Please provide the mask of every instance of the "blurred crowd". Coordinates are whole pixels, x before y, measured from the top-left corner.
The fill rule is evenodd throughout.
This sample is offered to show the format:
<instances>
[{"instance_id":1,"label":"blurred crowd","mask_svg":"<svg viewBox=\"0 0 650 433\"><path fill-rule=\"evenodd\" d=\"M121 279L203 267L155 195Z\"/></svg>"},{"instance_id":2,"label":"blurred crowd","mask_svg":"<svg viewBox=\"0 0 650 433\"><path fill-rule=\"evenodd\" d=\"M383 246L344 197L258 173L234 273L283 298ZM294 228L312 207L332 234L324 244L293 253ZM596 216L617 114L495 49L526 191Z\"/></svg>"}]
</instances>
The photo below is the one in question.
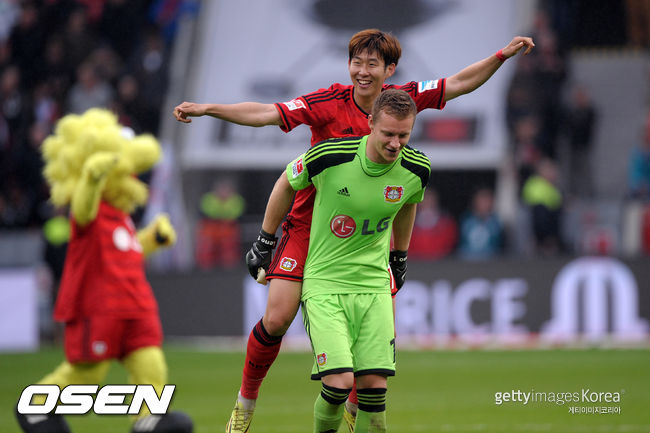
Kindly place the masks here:
<instances>
[{"instance_id":1,"label":"blurred crowd","mask_svg":"<svg viewBox=\"0 0 650 433\"><path fill-rule=\"evenodd\" d=\"M46 204L48 194L41 175L42 165L38 149L44 138L49 135L56 121L67 113L80 113L91 107L106 107L116 112L121 122L139 132L158 133L161 108L167 85L167 69L173 28L180 2L170 0L0 0L0 170L2 177L0 188L0 228L22 228L40 225L52 215Z\"/></svg>"},{"instance_id":2,"label":"blurred crowd","mask_svg":"<svg viewBox=\"0 0 650 433\"><path fill-rule=\"evenodd\" d=\"M168 79L170 49L179 15L188 0L0 0L0 222L0 229L50 227L45 233L61 233L66 223L47 204L48 191L42 179L39 146L61 116L98 106L110 108L119 116L120 122L139 132L158 134ZM566 39L582 40L579 29L568 35L565 16L570 5L581 2L541 1L529 32L537 45L530 55L511 59L515 70L506 97L506 126L519 206L514 228L500 218L495 205L496 184L476 185L462 212L445 210L444 193L431 184L419 208L410 253L414 259L430 260L453 256L471 260L486 259L507 253L552 255L568 253L613 253L611 233L599 231L590 239L571 239L566 236L567 204L579 200L597 200L592 163L595 134L600 116L586 85L567 81L570 45ZM198 218L194 241L197 267L237 266L243 249L241 222L251 211L235 180L222 177L194 208ZM650 202L650 114L636 149L629 156L629 175L626 198ZM637 13L635 25L628 23L628 45L648 47L650 40L637 24L650 16ZM592 212L578 222L584 226L598 221L598 215ZM648 248L650 253L650 213L648 209ZM59 243L57 235L52 237L54 246ZM629 2L629 11L637 2ZM56 224L44 224L52 219Z\"/></svg>"}]
</instances>

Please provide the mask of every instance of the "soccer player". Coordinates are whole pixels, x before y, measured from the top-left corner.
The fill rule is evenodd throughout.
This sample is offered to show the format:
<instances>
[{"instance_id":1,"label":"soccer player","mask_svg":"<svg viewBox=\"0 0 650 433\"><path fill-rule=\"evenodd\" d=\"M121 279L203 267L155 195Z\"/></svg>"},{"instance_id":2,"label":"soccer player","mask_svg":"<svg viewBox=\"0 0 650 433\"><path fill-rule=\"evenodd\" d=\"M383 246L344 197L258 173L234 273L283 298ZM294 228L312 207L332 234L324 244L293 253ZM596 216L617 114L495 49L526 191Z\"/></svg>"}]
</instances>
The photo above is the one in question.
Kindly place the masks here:
<instances>
[{"instance_id":1,"label":"soccer player","mask_svg":"<svg viewBox=\"0 0 650 433\"><path fill-rule=\"evenodd\" d=\"M407 252L414 221L417 203L421 201L430 175L430 161L421 152L406 146L414 123L417 110L415 103L405 91L389 88L377 98L368 121L371 133L367 136L332 139L321 142L293 161L276 183L269 202L262 227L263 232L273 233L282 220L284 208L289 206L294 192L313 185L316 191L310 235L309 252L305 266L302 291L303 321L315 355L311 379L322 380L322 389L314 407L314 433L336 432L342 419L343 407L356 376L359 405L354 432L386 432L385 412L387 377L395 374L394 331L390 281L389 262L399 264L393 268L393 276L403 283L404 272L396 272L395 268L405 270ZM394 250L389 252L392 231L394 238Z\"/></svg>"},{"instance_id":2,"label":"soccer player","mask_svg":"<svg viewBox=\"0 0 650 433\"><path fill-rule=\"evenodd\" d=\"M393 75L401 54L400 42L392 35L376 29L367 29L357 33L350 39L348 67L352 85L335 84L283 103L267 104L248 102L232 104L203 104L184 102L175 107L174 115L179 122L190 123L193 117L206 115L243 125L256 126L277 125L286 133L301 124L309 125L312 133L311 145L332 137L359 136L369 133L367 118L375 100L386 88L404 89L415 101L418 111L428 108L442 109L449 100L473 91L486 82L505 60L523 50L527 55L534 46L531 38L517 36L505 47L494 54L465 68L448 78L417 82L412 81L400 86L386 85L384 81ZM277 252L265 277L270 280L267 304L264 315L251 332L248 340L241 388L229 422L228 433L243 433L248 430L261 383L278 354L282 337L290 325L298 310L308 242L314 193L313 188L307 188L297 192L291 211L283 225L283 232ZM268 247L276 245L275 236L269 236L266 241ZM261 253L271 254L269 249Z\"/></svg>"}]
</instances>

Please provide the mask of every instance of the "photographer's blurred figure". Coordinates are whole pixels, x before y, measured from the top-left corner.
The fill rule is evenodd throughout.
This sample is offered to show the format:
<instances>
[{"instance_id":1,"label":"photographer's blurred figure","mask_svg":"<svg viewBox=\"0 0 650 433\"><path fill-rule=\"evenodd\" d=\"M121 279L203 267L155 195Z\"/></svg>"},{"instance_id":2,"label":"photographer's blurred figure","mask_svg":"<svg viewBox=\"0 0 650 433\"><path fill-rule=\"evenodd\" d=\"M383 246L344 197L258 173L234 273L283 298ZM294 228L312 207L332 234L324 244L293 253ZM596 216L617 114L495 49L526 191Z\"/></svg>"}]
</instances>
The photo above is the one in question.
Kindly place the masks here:
<instances>
[{"instance_id":1,"label":"photographer's blurred figure","mask_svg":"<svg viewBox=\"0 0 650 433\"><path fill-rule=\"evenodd\" d=\"M459 254L462 259L478 260L490 259L501 253L503 245L503 232L502 225L497 215L494 210L494 195L491 189L483 187L477 190L472 198L471 208L461 216L460 231Z\"/></svg>"},{"instance_id":2,"label":"photographer's blurred figure","mask_svg":"<svg viewBox=\"0 0 650 433\"><path fill-rule=\"evenodd\" d=\"M553 255L558 253L564 248L560 233L563 196L558 186L559 182L559 171L555 162L550 159L541 159L536 168L536 173L527 180L523 187L522 196L523 202L530 208L531 224L537 252L543 255Z\"/></svg>"},{"instance_id":3,"label":"photographer's blurred figure","mask_svg":"<svg viewBox=\"0 0 650 433\"><path fill-rule=\"evenodd\" d=\"M233 267L240 262L242 256L240 226L238 220L245 210L245 202L242 196L237 192L234 182L230 179L216 181L212 190L204 194L200 202L200 210L202 217L197 232L196 253L195 257L198 266L203 269L209 269L216 266L223 267Z\"/></svg>"}]
</instances>

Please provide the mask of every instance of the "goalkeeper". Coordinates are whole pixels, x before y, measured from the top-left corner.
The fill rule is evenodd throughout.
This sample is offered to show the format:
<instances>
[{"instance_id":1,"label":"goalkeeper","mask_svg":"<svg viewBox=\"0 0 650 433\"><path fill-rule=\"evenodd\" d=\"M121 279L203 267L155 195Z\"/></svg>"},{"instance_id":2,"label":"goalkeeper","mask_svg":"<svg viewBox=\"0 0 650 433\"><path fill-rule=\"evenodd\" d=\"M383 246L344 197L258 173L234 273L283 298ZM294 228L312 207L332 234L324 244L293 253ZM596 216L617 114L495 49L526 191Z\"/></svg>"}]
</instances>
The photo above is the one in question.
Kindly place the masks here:
<instances>
[{"instance_id":1,"label":"goalkeeper","mask_svg":"<svg viewBox=\"0 0 650 433\"><path fill-rule=\"evenodd\" d=\"M314 433L337 432L343 416L343 407L356 377L359 403L354 431L358 433L386 431L386 403L387 377L395 374L395 346L389 261L398 287L404 283L407 252L416 211L416 203L421 201L430 173L430 161L422 153L406 146L413 126L417 110L415 103L405 91L387 88L377 99L368 120L371 133L367 136L332 139L318 144L289 164L272 191L265 215L260 236L247 258L251 275L256 276L259 268L265 269L269 266L273 240L272 236L293 199L294 191L313 185L316 189L308 255L305 267L301 301L304 325L312 345L314 356L312 379L321 380L322 388L314 406ZM389 252L391 232L394 238L394 250Z\"/></svg>"}]
</instances>

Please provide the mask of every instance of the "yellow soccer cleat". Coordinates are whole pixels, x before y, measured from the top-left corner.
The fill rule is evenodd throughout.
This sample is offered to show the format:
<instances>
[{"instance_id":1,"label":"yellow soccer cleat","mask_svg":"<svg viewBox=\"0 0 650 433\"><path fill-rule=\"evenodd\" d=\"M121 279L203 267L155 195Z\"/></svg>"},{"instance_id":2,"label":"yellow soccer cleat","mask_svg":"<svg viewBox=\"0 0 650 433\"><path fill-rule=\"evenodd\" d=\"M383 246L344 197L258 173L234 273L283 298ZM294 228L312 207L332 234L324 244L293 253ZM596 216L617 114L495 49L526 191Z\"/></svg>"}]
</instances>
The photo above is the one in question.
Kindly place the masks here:
<instances>
[{"instance_id":1,"label":"yellow soccer cleat","mask_svg":"<svg viewBox=\"0 0 650 433\"><path fill-rule=\"evenodd\" d=\"M349 411L347 405L344 405L343 419L348 428L348 429L350 433L354 433L355 424L356 420L356 416Z\"/></svg>"},{"instance_id":2,"label":"yellow soccer cleat","mask_svg":"<svg viewBox=\"0 0 650 433\"><path fill-rule=\"evenodd\" d=\"M243 406L238 400L232 412L225 431L227 433L244 433L248 432L251 423L254 410L246 410Z\"/></svg>"}]
</instances>

